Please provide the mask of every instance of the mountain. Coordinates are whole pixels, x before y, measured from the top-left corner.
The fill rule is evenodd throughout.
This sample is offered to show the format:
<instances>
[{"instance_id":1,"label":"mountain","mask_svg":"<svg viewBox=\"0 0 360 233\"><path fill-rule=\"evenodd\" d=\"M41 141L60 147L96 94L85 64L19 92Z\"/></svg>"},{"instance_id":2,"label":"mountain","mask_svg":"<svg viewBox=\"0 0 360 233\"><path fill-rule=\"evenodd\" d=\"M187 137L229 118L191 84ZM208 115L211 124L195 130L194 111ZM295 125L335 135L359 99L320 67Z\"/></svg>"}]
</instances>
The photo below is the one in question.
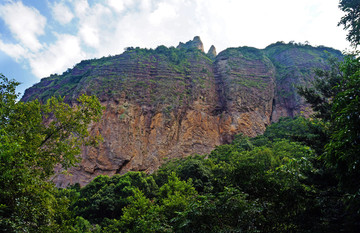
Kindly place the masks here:
<instances>
[{"instance_id":1,"label":"mountain","mask_svg":"<svg viewBox=\"0 0 360 233\"><path fill-rule=\"evenodd\" d=\"M101 134L105 140L96 148L84 147L82 154L82 161L79 166L70 170L71 176L59 174L54 180L58 186L64 187L71 183L86 184L99 174L111 175L131 171L140 171L153 172L165 159L183 157L188 155L209 153L215 146L230 142L235 134L242 133L249 136L255 136L264 132L266 126L284 116L294 116L301 113L308 116L311 112L296 92L296 85L309 85L314 77L314 68L329 69L327 59L331 56L341 58L341 52L330 48L279 42L262 49L247 47L229 48L217 54L213 45L206 55L200 37L195 37L193 40L179 44L178 48L161 46L154 49L127 48L124 54L83 61L60 75L51 75L25 91L22 101L39 100L44 101L51 96L65 96L65 101L71 104L76 104L75 100L80 94L97 95L106 109L100 122L92 124L90 129L93 134Z\"/></svg>"}]
</instances>

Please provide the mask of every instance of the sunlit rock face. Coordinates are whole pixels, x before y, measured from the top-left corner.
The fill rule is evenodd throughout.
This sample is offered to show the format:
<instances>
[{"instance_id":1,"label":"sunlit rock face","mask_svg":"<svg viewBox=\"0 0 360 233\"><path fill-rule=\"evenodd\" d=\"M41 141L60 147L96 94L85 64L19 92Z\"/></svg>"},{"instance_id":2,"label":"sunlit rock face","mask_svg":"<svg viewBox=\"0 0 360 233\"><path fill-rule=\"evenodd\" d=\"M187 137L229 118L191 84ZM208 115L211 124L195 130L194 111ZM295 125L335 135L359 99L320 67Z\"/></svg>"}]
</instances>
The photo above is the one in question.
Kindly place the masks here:
<instances>
[{"instance_id":1,"label":"sunlit rock face","mask_svg":"<svg viewBox=\"0 0 360 233\"><path fill-rule=\"evenodd\" d=\"M310 111L295 91L296 85L308 85L314 77L313 68L329 69L325 59L331 54L341 58L341 52L329 48L319 47L315 48L307 45L276 43L262 50L249 47L229 48L216 55L215 47L205 55L200 37L196 37L191 41L179 44L178 48L168 48L161 46L154 50L131 48L120 55L84 61L60 75L52 75L27 90L21 100L28 101L37 98L43 101L54 95L65 96L65 100L71 104L81 94L97 95L105 108L101 121L88 126L92 134L101 134L104 140L98 147L84 147L81 156L82 160L78 166L70 169L71 175L58 174L53 181L60 187L65 187L70 184L79 183L83 186L100 174L110 175L123 174L129 171L137 171L154 172L166 159L183 157L193 154L207 154L218 145L230 142L236 134L242 133L249 136L255 136L263 133L267 125L283 116L294 116L300 114L309 114Z\"/></svg>"},{"instance_id":2,"label":"sunlit rock face","mask_svg":"<svg viewBox=\"0 0 360 233\"><path fill-rule=\"evenodd\" d=\"M199 36L196 36L192 39L194 40L191 40L185 43L180 42L178 46L177 45L177 49L187 49L185 50L191 49L195 49L193 48L200 50L202 52L204 52L204 49L203 44Z\"/></svg>"},{"instance_id":3,"label":"sunlit rock face","mask_svg":"<svg viewBox=\"0 0 360 233\"><path fill-rule=\"evenodd\" d=\"M217 55L216 49L214 45L212 45L207 53L207 56L211 59L215 59Z\"/></svg>"}]
</instances>

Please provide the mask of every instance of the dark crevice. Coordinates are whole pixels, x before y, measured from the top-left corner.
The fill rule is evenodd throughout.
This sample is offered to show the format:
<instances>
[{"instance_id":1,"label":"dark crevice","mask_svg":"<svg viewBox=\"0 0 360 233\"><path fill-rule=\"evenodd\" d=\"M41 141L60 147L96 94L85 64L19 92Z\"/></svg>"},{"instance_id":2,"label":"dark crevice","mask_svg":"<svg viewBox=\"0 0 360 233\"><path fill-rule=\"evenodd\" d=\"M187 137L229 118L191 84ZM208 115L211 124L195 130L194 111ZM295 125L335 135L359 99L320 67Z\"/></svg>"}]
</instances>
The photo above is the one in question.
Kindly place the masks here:
<instances>
[{"instance_id":1,"label":"dark crevice","mask_svg":"<svg viewBox=\"0 0 360 233\"><path fill-rule=\"evenodd\" d=\"M187 110L186 106L185 108L179 110L178 114L176 114L178 117L177 122L178 120L177 136L176 134L177 139L176 137L177 143L180 139L178 138L180 137L181 125L184 117L185 117Z\"/></svg>"},{"instance_id":2,"label":"dark crevice","mask_svg":"<svg viewBox=\"0 0 360 233\"><path fill-rule=\"evenodd\" d=\"M273 98L271 111L270 120L270 125L273 119L273 114L276 107L275 93Z\"/></svg>"},{"instance_id":3,"label":"dark crevice","mask_svg":"<svg viewBox=\"0 0 360 233\"><path fill-rule=\"evenodd\" d=\"M115 173L118 174L120 174L121 170L131 161L129 160L124 160L124 161L119 167L116 171Z\"/></svg>"},{"instance_id":4,"label":"dark crevice","mask_svg":"<svg viewBox=\"0 0 360 233\"><path fill-rule=\"evenodd\" d=\"M214 63L214 72L215 82L217 97L217 103L213 111L212 112L213 115L218 115L226 111L227 111L227 103L225 93L225 86L223 78L216 63Z\"/></svg>"}]
</instances>

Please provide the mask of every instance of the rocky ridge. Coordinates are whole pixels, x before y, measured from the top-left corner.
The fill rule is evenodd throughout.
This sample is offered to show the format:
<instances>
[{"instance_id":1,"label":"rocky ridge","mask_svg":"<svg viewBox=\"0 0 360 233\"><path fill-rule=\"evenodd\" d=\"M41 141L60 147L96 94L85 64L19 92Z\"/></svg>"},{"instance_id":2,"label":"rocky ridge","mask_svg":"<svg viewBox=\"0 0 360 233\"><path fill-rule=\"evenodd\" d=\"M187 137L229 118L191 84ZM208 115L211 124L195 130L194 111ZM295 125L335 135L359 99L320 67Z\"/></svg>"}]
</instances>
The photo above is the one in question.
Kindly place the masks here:
<instances>
[{"instance_id":1,"label":"rocky ridge","mask_svg":"<svg viewBox=\"0 0 360 233\"><path fill-rule=\"evenodd\" d=\"M123 174L128 171L145 171L151 173L160 166L164 159L182 157L192 154L201 154L208 153L216 146L231 141L234 135L240 133L250 136L255 136L264 132L267 125L283 116L293 116L301 113L308 114L309 110L295 91L295 85L309 85L314 76L313 68L328 69L326 60L329 54L341 58L341 53L334 49L323 47L312 47L308 45L277 43L262 49L247 47L229 48L216 55L215 47L205 55L202 42L198 36L192 41L179 44L178 48L161 46L155 49L128 48L123 54L104 58L84 61L60 75L52 75L27 90L21 100L28 101L37 98L44 102L48 97L55 95L65 96L66 101L71 103L82 93L97 95L106 109L100 122L90 126L91 133L100 133L105 139L97 148L84 147L82 154L82 161L78 166L70 170L71 176L59 175L53 180L60 188L75 183L86 184L98 175Z\"/></svg>"}]
</instances>

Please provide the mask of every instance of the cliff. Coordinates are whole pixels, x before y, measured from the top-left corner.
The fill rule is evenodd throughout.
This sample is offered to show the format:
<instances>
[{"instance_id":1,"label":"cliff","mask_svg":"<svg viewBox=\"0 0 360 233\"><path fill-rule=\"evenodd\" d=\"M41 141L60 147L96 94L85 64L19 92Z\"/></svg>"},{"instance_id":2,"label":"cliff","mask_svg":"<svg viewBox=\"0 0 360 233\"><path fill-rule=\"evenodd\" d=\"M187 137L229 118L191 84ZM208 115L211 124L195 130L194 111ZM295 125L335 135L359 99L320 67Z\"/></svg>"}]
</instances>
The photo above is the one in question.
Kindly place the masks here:
<instances>
[{"instance_id":1,"label":"cliff","mask_svg":"<svg viewBox=\"0 0 360 233\"><path fill-rule=\"evenodd\" d=\"M341 59L342 55L340 51L324 46L313 47L309 45L289 44L285 44L281 42L277 42L277 43L270 45L264 49L265 54L267 55L276 69L276 85L274 102L274 106L272 114L272 121L275 122L281 117L288 116L292 117L301 113L306 116L308 116L312 113L310 108L303 101L296 91L296 86L301 85L310 85L315 75L314 72L315 69L321 69L325 70L330 68L327 60L331 57Z\"/></svg>"},{"instance_id":2,"label":"cliff","mask_svg":"<svg viewBox=\"0 0 360 233\"><path fill-rule=\"evenodd\" d=\"M192 154L201 154L208 153L216 146L231 141L234 135L240 133L250 136L255 136L264 132L266 126L282 116L294 116L302 111L309 112L300 97L296 94L294 85L307 84L314 78L313 68L328 68L326 60L329 53L340 58L341 53L330 48L278 43L269 46L262 50L249 47L229 48L212 58L204 54L201 39L195 36L194 41L182 43L177 48L161 46L154 50L150 49L130 48L120 55L84 61L60 75L52 75L27 90L21 101L28 101L37 98L44 102L50 96L65 96L65 100L70 103L81 94L97 95L106 109L100 122L89 126L92 133L100 133L105 140L96 148L83 147L82 160L78 167L70 169L71 176L59 175L53 180L59 186L64 187L70 183L78 182L83 185L98 175L103 174L111 175L131 171L145 171L151 173L166 159L186 156Z\"/></svg>"}]
</instances>

